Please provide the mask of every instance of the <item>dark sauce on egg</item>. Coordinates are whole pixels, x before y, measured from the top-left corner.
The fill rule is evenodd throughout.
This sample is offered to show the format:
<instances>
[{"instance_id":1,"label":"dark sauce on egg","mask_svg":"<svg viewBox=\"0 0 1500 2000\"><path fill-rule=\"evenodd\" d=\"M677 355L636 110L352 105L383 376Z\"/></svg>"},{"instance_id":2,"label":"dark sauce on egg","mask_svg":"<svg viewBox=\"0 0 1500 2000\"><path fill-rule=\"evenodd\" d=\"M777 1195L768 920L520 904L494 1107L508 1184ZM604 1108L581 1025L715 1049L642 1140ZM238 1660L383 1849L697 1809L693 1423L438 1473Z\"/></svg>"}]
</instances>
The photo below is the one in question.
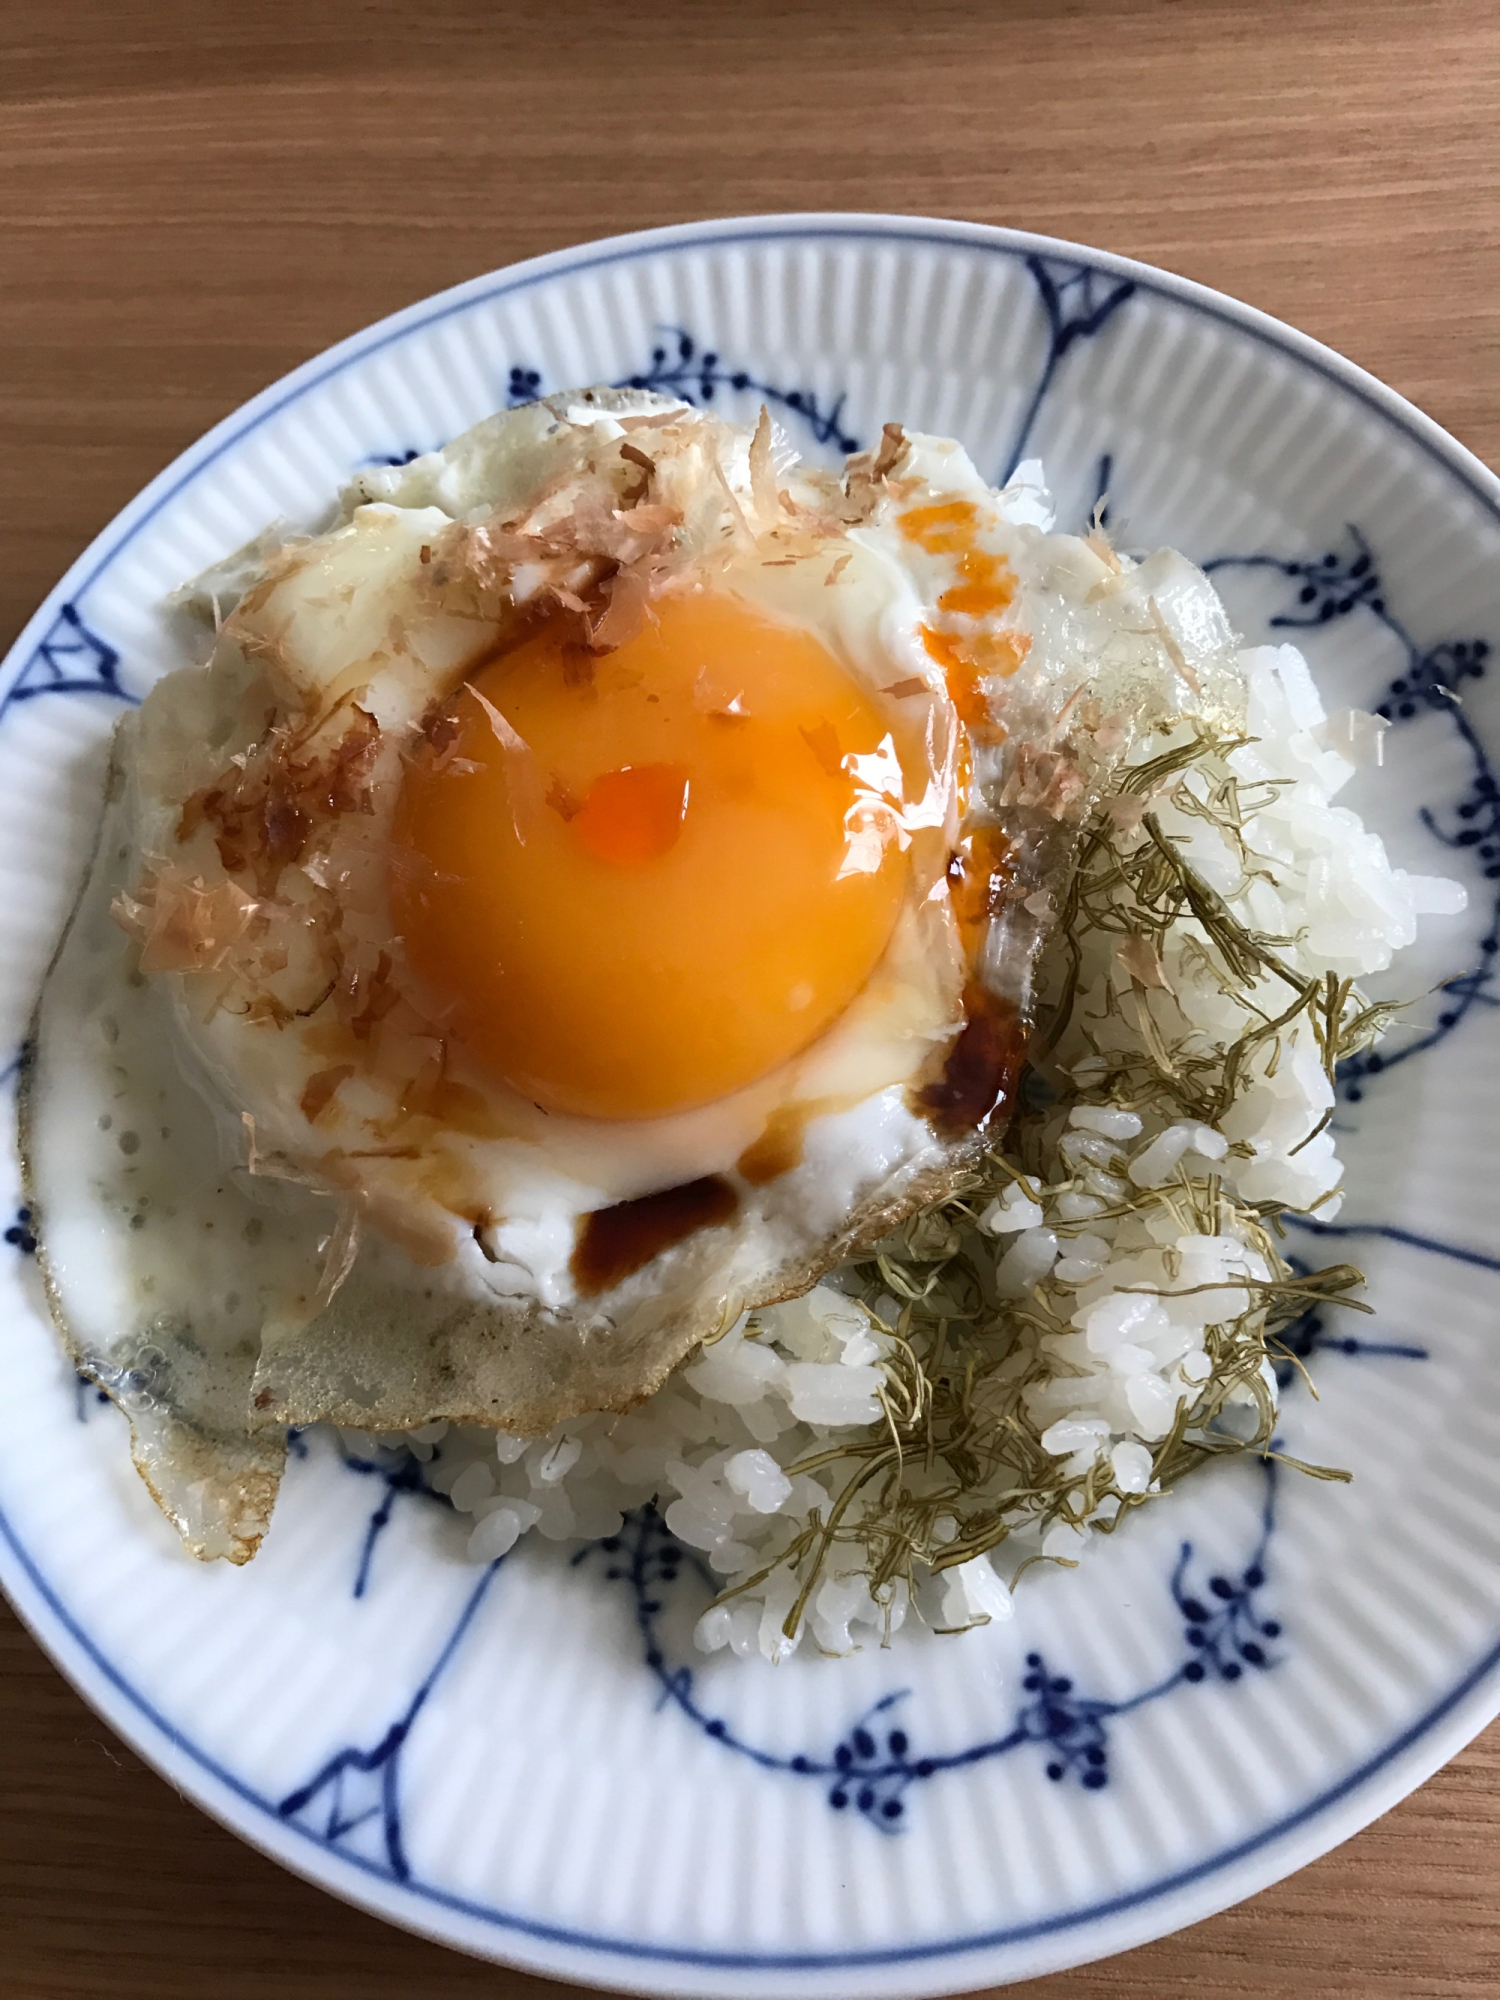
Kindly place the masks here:
<instances>
[{"instance_id":1,"label":"dark sauce on egg","mask_svg":"<svg viewBox=\"0 0 1500 2000\"><path fill-rule=\"evenodd\" d=\"M739 1201L731 1184L717 1176L709 1176L589 1213L583 1220L569 1268L581 1293L590 1296L608 1290L702 1228L718 1226L731 1220Z\"/></svg>"},{"instance_id":2,"label":"dark sauce on egg","mask_svg":"<svg viewBox=\"0 0 1500 2000\"><path fill-rule=\"evenodd\" d=\"M764 1185L802 1164L807 1121L821 1108L816 1104L799 1104L778 1109L771 1114L761 1135L742 1152L736 1164L739 1175L752 1186Z\"/></svg>"},{"instance_id":3,"label":"dark sauce on egg","mask_svg":"<svg viewBox=\"0 0 1500 2000\"><path fill-rule=\"evenodd\" d=\"M1025 1051L1025 1034L1014 1006L994 996L974 981L963 990L964 1023L949 1049L937 1076L915 1092L916 1107L942 1138L957 1138L981 1128L1013 1093Z\"/></svg>"}]
</instances>

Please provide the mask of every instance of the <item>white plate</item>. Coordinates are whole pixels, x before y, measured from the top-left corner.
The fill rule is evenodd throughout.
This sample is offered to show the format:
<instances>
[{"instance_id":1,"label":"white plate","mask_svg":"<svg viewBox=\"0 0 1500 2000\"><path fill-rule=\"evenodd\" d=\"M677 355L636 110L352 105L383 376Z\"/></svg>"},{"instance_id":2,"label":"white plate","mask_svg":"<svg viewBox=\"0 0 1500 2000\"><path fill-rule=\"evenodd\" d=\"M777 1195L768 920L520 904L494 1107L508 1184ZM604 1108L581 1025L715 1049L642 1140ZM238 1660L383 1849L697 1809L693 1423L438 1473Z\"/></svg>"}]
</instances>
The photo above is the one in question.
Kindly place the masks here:
<instances>
[{"instance_id":1,"label":"white plate","mask_svg":"<svg viewBox=\"0 0 1500 2000\"><path fill-rule=\"evenodd\" d=\"M1305 643L1330 702L1385 703L1396 722L1373 813L1406 865L1463 874L1473 907L1428 953L1431 970L1474 973L1430 1005L1431 1028L1344 1092L1350 1193L1332 1250L1365 1263L1379 1318L1306 1331L1324 1399L1289 1392L1282 1425L1289 1450L1355 1470L1346 1489L1240 1466L1209 1474L1102 1546L1079 1574L1036 1577L1009 1628L777 1669L695 1660L686 1634L700 1586L643 1527L613 1553L528 1549L491 1572L466 1567L445 1508L342 1464L322 1440L295 1461L266 1550L245 1572L188 1563L128 1467L122 1423L72 1382L43 1317L21 1218L0 1283L8 1446L0 1461L0 1579L44 1646L113 1725L183 1791L283 1863L374 1912L468 1950L582 1981L663 1993L867 1995L962 1990L1067 1966L1159 1935L1259 1889L1367 1823L1446 1759L1500 1707L1500 1366L1491 1331L1500 1249L1489 1144L1500 1087L1492 974L1500 881L1500 798L1485 745L1500 734L1484 639L1500 633L1500 486L1421 415L1342 360L1249 309L1123 260L1005 231L900 218L832 215L698 224L570 251L464 285L357 336L245 406L157 479L80 560L22 636L0 681L0 1036L18 1050L33 991L88 837L102 741L116 713L174 659L162 595L276 516L310 520L354 467L434 445L510 398L593 380L645 379L751 419L762 399L809 452L870 441L885 418L957 435L995 477L1025 450L1045 457L1067 525L1107 488L1114 531L1130 548L1172 542L1213 567L1249 637L1275 627Z\"/></svg>"}]
</instances>

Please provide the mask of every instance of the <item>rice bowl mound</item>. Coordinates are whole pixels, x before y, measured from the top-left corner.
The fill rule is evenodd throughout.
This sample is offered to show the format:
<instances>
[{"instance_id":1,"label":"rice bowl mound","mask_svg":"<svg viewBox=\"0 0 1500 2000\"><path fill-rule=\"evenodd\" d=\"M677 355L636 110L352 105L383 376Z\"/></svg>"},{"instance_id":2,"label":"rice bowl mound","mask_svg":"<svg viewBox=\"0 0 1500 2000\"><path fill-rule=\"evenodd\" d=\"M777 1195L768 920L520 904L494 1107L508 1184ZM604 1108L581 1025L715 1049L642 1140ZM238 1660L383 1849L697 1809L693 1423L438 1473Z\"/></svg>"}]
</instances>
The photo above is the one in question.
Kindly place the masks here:
<instances>
[{"instance_id":1,"label":"rice bowl mound","mask_svg":"<svg viewBox=\"0 0 1500 2000\"><path fill-rule=\"evenodd\" d=\"M1415 939L1417 917L1462 909L1460 886L1391 868L1380 840L1334 798L1360 765L1378 760L1382 724L1354 710L1328 717L1300 652L1285 646L1241 651L1250 698L1242 734L1229 740L1191 719L1138 744L1114 794L1100 804L1041 983L1043 999L1029 1086L1007 1137L961 1196L936 1206L801 1298L744 1316L636 1412L574 1421L530 1442L440 1423L411 1434L342 1433L346 1448L390 1466L414 1453L424 1482L472 1521L470 1558L491 1561L529 1533L554 1542L613 1535L630 1509L655 1503L676 1538L702 1555L724 1588L695 1628L700 1650L780 1661L805 1644L833 1656L887 1638L913 1617L946 1634L1009 1617L1016 1574L1037 1557L1074 1564L1127 1513L1218 1455L1269 1448L1277 1409L1277 1332L1317 1302L1355 1303L1360 1274L1344 1265L1308 1274L1287 1261L1278 1217L1338 1214L1342 1171L1331 1129L1335 1064L1389 1030L1395 1010L1364 1003L1353 982L1384 970Z\"/></svg>"}]
</instances>

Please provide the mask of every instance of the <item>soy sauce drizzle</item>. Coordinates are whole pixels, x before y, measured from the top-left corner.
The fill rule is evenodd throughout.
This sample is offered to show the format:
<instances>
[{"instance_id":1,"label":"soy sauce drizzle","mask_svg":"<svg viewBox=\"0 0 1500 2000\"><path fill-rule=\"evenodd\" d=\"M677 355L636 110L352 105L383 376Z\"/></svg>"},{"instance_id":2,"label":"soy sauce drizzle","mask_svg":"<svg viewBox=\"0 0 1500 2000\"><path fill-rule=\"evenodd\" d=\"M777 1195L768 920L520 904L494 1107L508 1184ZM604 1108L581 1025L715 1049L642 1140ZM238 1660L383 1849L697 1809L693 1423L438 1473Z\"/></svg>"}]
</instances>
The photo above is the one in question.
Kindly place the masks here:
<instances>
[{"instance_id":1,"label":"soy sauce drizzle","mask_svg":"<svg viewBox=\"0 0 1500 2000\"><path fill-rule=\"evenodd\" d=\"M954 1138L978 1129L988 1121L1002 1101L1012 1094L1025 1050L1025 1037L1015 1008L972 981L963 991L964 1023L947 1054L940 1075L916 1092L917 1107L942 1137Z\"/></svg>"},{"instance_id":2,"label":"soy sauce drizzle","mask_svg":"<svg viewBox=\"0 0 1500 2000\"><path fill-rule=\"evenodd\" d=\"M816 1102L779 1107L770 1114L762 1134L743 1151L737 1162L737 1172L752 1186L764 1185L802 1164L807 1123L822 1107Z\"/></svg>"},{"instance_id":3,"label":"soy sauce drizzle","mask_svg":"<svg viewBox=\"0 0 1500 2000\"><path fill-rule=\"evenodd\" d=\"M591 1296L613 1287L698 1230L727 1223L737 1210L738 1198L732 1186L719 1176L709 1176L592 1212L583 1219L569 1269L582 1294Z\"/></svg>"}]
</instances>

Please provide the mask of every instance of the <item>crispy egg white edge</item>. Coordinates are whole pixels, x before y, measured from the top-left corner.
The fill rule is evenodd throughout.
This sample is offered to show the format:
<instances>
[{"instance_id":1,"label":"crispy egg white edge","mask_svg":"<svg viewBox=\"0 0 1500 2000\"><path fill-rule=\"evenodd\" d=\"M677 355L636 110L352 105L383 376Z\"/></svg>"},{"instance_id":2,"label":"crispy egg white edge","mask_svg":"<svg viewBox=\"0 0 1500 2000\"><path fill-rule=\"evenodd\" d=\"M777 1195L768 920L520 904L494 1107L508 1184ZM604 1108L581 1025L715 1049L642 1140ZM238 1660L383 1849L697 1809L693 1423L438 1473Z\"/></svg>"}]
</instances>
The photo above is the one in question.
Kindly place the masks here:
<instances>
[{"instance_id":1,"label":"crispy egg white edge","mask_svg":"<svg viewBox=\"0 0 1500 2000\"><path fill-rule=\"evenodd\" d=\"M118 1402L131 1422L133 1456L143 1479L195 1555L245 1561L253 1552L269 1520L285 1452L283 1432L249 1433L245 1417L264 1322L275 1314L305 1312L317 1286L327 1211L268 1207L266 1190L248 1191L226 1161L211 1113L180 1067L167 993L135 972L135 950L107 917L132 863L124 788L117 765L136 728L133 715L119 729L96 853L37 1004L18 1099L23 1182L38 1240L38 1261L48 1301L72 1359Z\"/></svg>"}]
</instances>

